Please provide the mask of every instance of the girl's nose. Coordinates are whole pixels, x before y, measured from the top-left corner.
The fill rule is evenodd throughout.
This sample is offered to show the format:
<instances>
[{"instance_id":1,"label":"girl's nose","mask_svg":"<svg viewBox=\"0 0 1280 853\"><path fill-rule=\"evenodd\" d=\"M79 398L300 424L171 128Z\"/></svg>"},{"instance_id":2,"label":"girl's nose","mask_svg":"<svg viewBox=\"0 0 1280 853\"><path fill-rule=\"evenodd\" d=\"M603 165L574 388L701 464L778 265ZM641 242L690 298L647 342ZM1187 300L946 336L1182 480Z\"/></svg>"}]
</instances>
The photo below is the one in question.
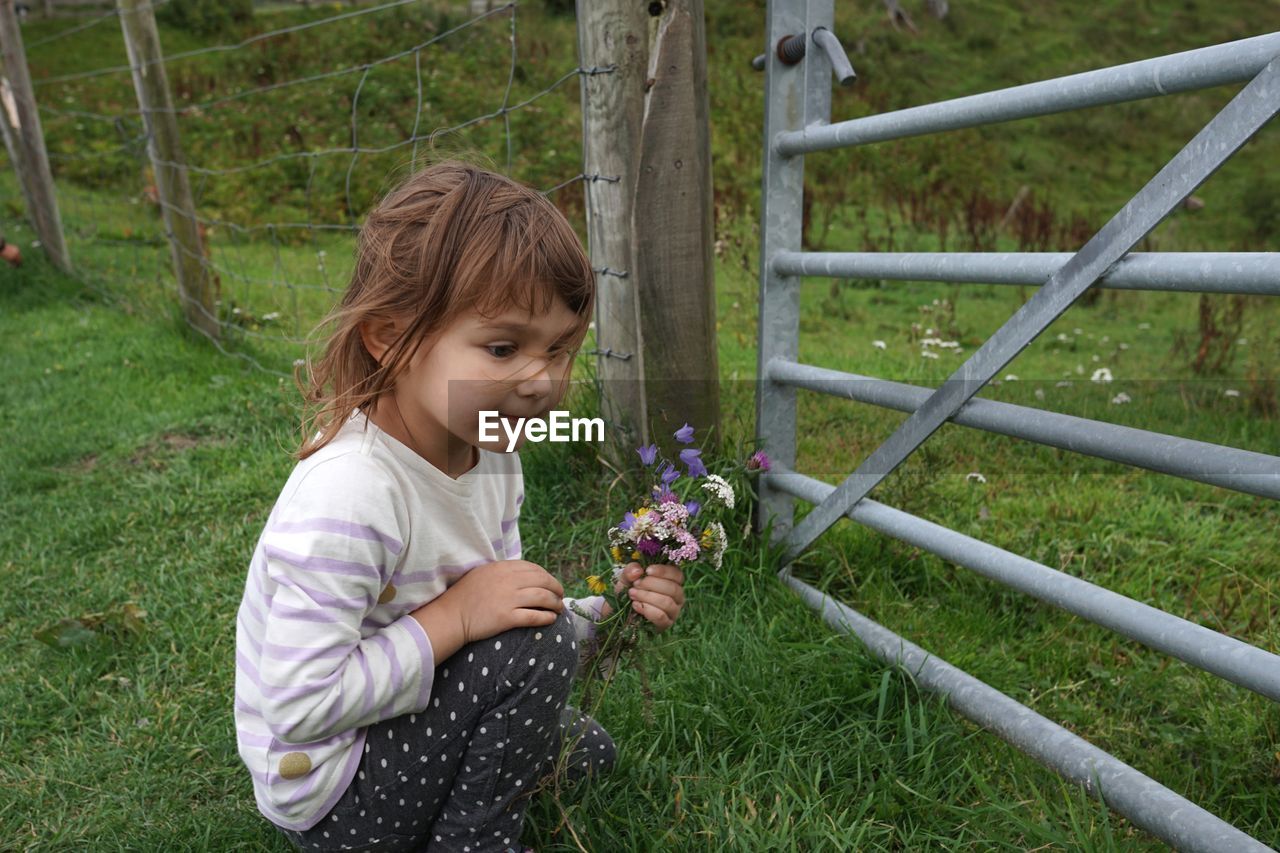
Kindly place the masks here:
<instances>
[{"instance_id":1,"label":"girl's nose","mask_svg":"<svg viewBox=\"0 0 1280 853\"><path fill-rule=\"evenodd\" d=\"M516 389L517 393L526 397L545 397L551 392L553 383L550 373L550 360L537 358L532 358L523 372Z\"/></svg>"}]
</instances>

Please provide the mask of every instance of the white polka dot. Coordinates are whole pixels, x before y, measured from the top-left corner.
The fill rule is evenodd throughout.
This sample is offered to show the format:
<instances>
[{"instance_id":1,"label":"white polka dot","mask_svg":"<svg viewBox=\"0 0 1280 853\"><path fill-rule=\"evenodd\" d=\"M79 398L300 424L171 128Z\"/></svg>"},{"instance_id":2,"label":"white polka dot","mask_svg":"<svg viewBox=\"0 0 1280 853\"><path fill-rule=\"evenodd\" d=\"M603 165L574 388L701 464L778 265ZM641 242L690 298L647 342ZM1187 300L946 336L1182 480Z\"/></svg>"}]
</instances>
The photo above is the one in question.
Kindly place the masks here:
<instances>
[{"instance_id":1,"label":"white polka dot","mask_svg":"<svg viewBox=\"0 0 1280 853\"><path fill-rule=\"evenodd\" d=\"M501 643L500 641L496 641L494 646L495 650L500 649L501 649Z\"/></svg>"},{"instance_id":2,"label":"white polka dot","mask_svg":"<svg viewBox=\"0 0 1280 853\"><path fill-rule=\"evenodd\" d=\"M407 742L403 744L403 750L405 753L409 752L410 748L409 744Z\"/></svg>"},{"instance_id":3,"label":"white polka dot","mask_svg":"<svg viewBox=\"0 0 1280 853\"><path fill-rule=\"evenodd\" d=\"M558 643L562 641L562 636L559 634L556 635L556 640Z\"/></svg>"},{"instance_id":4,"label":"white polka dot","mask_svg":"<svg viewBox=\"0 0 1280 853\"><path fill-rule=\"evenodd\" d=\"M540 632L536 632L535 635L535 640L540 640L542 637L542 633Z\"/></svg>"},{"instance_id":5,"label":"white polka dot","mask_svg":"<svg viewBox=\"0 0 1280 853\"><path fill-rule=\"evenodd\" d=\"M387 762L385 758L380 760L381 766L382 768L386 768L387 764Z\"/></svg>"},{"instance_id":6,"label":"white polka dot","mask_svg":"<svg viewBox=\"0 0 1280 853\"><path fill-rule=\"evenodd\" d=\"M488 667L486 666L487 667L482 667L482 675L487 677L488 673Z\"/></svg>"},{"instance_id":7,"label":"white polka dot","mask_svg":"<svg viewBox=\"0 0 1280 853\"><path fill-rule=\"evenodd\" d=\"M469 652L468 657L468 662L470 662L474 660L474 654Z\"/></svg>"}]
</instances>

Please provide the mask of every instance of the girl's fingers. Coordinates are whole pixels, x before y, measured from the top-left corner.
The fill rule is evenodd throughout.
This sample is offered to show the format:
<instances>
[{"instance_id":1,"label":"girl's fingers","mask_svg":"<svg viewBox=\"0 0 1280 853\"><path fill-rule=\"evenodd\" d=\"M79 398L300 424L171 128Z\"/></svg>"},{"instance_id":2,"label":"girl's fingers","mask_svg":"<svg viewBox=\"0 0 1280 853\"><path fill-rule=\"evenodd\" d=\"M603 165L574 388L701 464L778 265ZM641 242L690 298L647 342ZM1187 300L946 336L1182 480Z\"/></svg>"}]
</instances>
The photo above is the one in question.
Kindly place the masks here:
<instances>
[{"instance_id":1,"label":"girl's fingers","mask_svg":"<svg viewBox=\"0 0 1280 853\"><path fill-rule=\"evenodd\" d=\"M634 583L632 588L648 590L661 593L669 597L679 605L684 604L685 596L683 585L683 574L677 567L661 565L656 565L649 568L655 570L650 574Z\"/></svg>"},{"instance_id":2,"label":"girl's fingers","mask_svg":"<svg viewBox=\"0 0 1280 853\"><path fill-rule=\"evenodd\" d=\"M668 564L654 564L648 567L648 576L667 580L683 586L684 578L683 571L676 566Z\"/></svg>"},{"instance_id":3,"label":"girl's fingers","mask_svg":"<svg viewBox=\"0 0 1280 853\"><path fill-rule=\"evenodd\" d=\"M653 624L656 631L661 632L666 630L674 623L674 619L669 616L666 612L654 605L633 600L633 606L636 610L639 613Z\"/></svg>"},{"instance_id":4,"label":"girl's fingers","mask_svg":"<svg viewBox=\"0 0 1280 853\"><path fill-rule=\"evenodd\" d=\"M650 577L634 584L632 588L643 591L651 592L665 596L673 601L678 606L683 605L686 597L682 586L672 582Z\"/></svg>"},{"instance_id":5,"label":"girl's fingers","mask_svg":"<svg viewBox=\"0 0 1280 853\"><path fill-rule=\"evenodd\" d=\"M671 597L658 592L633 587L629 593L632 601L638 612L662 630L671 626L681 610L682 602L678 602Z\"/></svg>"}]
</instances>

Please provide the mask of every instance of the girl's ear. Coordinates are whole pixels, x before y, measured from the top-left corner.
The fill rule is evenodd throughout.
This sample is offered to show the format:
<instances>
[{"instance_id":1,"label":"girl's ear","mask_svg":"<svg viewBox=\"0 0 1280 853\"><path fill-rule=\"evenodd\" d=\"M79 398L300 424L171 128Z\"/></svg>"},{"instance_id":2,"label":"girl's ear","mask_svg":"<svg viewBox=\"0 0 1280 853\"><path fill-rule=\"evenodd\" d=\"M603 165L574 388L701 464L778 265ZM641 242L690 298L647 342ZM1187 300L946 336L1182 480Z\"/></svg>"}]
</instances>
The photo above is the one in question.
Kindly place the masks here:
<instances>
[{"instance_id":1,"label":"girl's ear","mask_svg":"<svg viewBox=\"0 0 1280 853\"><path fill-rule=\"evenodd\" d=\"M399 336L400 330L395 322L389 320L381 319L365 320L358 325L362 341L369 354L381 365L388 350Z\"/></svg>"}]
</instances>

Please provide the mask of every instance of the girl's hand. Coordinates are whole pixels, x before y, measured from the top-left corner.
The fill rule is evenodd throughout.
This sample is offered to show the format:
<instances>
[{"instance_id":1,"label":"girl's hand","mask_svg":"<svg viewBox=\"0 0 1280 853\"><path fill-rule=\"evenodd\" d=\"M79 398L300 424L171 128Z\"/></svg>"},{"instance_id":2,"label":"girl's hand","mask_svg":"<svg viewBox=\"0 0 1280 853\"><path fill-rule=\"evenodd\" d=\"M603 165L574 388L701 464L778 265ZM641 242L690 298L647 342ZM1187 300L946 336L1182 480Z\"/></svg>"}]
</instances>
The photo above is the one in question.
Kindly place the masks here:
<instances>
[{"instance_id":1,"label":"girl's hand","mask_svg":"<svg viewBox=\"0 0 1280 853\"><path fill-rule=\"evenodd\" d=\"M683 584L684 578L683 573L677 566L666 564L653 564L646 569L638 563L627 564L615 586L615 592L621 593L624 588L631 587L628 591L634 610L653 624L655 631L660 633L670 628L677 618L685 602Z\"/></svg>"},{"instance_id":2,"label":"girl's hand","mask_svg":"<svg viewBox=\"0 0 1280 853\"><path fill-rule=\"evenodd\" d=\"M560 582L539 565L525 560L503 560L476 567L467 572L443 594L425 606L429 608L437 602L447 605L456 616L463 644L488 638L512 628L551 625L564 607L563 601L564 589Z\"/></svg>"}]
</instances>

